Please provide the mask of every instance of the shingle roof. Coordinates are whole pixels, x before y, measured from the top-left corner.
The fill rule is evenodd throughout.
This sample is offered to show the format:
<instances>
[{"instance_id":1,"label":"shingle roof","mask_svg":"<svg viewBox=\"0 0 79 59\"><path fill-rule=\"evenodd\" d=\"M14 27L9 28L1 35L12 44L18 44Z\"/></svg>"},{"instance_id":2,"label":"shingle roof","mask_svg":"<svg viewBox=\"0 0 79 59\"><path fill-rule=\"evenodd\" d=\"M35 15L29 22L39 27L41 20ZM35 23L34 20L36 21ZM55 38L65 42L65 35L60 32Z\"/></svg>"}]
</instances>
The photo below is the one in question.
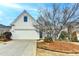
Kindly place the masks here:
<instances>
[{"instance_id":1,"label":"shingle roof","mask_svg":"<svg viewBox=\"0 0 79 59\"><path fill-rule=\"evenodd\" d=\"M11 28L11 26L7 26L2 24L0 24L0 28Z\"/></svg>"}]
</instances>

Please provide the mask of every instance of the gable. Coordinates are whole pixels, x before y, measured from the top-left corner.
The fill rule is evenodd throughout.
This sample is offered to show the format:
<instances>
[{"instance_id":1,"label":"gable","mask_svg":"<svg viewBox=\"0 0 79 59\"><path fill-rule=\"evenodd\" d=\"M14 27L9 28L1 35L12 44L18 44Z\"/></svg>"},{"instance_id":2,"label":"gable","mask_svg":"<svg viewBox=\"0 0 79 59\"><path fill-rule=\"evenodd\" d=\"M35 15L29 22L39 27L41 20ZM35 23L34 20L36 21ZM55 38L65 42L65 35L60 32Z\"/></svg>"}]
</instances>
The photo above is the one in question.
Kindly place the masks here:
<instances>
[{"instance_id":1,"label":"gable","mask_svg":"<svg viewBox=\"0 0 79 59\"><path fill-rule=\"evenodd\" d=\"M14 25L15 28L23 29L27 29L25 28L29 29L33 29L34 27L33 26L33 22L34 18L28 13L25 11L23 11L14 21L11 25Z\"/></svg>"}]
</instances>

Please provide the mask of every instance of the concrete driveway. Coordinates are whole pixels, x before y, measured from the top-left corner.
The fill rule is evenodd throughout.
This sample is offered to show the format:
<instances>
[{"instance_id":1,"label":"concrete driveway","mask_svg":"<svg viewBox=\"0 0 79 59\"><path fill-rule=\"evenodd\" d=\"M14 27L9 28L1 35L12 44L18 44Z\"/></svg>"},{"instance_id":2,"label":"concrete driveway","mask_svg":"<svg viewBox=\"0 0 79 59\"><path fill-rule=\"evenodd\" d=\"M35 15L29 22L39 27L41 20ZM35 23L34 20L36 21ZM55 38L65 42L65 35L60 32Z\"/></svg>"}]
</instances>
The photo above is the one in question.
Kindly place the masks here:
<instances>
[{"instance_id":1,"label":"concrete driveway","mask_svg":"<svg viewBox=\"0 0 79 59\"><path fill-rule=\"evenodd\" d=\"M30 40L13 40L8 42L2 43L0 43L0 56L31 56L36 55L36 41Z\"/></svg>"}]
</instances>

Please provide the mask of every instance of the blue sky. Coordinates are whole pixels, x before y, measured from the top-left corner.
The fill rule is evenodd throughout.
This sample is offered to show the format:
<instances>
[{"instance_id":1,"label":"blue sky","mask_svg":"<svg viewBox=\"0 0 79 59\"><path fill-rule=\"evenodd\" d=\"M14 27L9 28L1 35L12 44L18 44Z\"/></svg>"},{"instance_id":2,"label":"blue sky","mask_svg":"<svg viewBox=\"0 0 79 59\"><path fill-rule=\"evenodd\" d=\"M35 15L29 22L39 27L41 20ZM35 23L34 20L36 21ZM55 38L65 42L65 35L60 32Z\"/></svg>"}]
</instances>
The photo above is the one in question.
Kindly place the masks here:
<instances>
[{"instance_id":1,"label":"blue sky","mask_svg":"<svg viewBox=\"0 0 79 59\"><path fill-rule=\"evenodd\" d=\"M0 24L8 25L12 24L10 23L15 20L18 15L22 12L24 11L22 10L27 10L27 12L31 14L35 19L37 18L39 14L38 13L38 9L43 8L51 8L51 4L49 3L35 3L37 4L33 3L21 3L13 4L3 3L5 4L1 3L3 4L0 3Z\"/></svg>"},{"instance_id":2,"label":"blue sky","mask_svg":"<svg viewBox=\"0 0 79 59\"><path fill-rule=\"evenodd\" d=\"M30 15L36 19L37 19L37 18L39 15L39 11L37 10L44 8L45 8L49 9L47 8L51 9L52 7L52 3L13 3L15 4L7 3L0 3L0 24L6 25L10 25L16 18L17 16L23 12L23 10L26 10ZM63 7L71 5L70 6L72 5L65 3L61 3L61 9L63 9Z\"/></svg>"}]
</instances>

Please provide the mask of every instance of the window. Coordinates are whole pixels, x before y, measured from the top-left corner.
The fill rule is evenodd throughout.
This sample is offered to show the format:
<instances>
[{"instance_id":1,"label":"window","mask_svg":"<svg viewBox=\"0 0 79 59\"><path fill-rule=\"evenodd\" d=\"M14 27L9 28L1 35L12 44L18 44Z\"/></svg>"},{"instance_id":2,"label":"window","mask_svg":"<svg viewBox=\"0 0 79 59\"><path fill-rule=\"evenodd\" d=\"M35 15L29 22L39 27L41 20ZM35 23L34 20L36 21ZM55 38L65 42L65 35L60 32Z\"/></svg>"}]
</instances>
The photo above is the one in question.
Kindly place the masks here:
<instances>
[{"instance_id":1,"label":"window","mask_svg":"<svg viewBox=\"0 0 79 59\"><path fill-rule=\"evenodd\" d=\"M24 16L24 22L27 22L27 16Z\"/></svg>"}]
</instances>

